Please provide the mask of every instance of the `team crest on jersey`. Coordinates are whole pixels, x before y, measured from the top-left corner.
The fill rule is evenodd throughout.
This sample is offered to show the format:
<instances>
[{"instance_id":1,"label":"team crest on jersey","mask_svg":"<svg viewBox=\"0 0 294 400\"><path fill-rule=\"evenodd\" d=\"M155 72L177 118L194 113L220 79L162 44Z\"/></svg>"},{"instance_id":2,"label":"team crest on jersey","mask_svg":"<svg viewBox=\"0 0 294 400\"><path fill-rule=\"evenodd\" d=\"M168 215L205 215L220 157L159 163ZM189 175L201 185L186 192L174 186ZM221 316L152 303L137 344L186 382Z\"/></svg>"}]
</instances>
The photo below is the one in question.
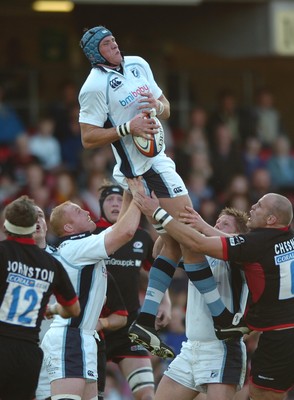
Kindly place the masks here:
<instances>
[{"instance_id":1,"label":"team crest on jersey","mask_svg":"<svg viewBox=\"0 0 294 400\"><path fill-rule=\"evenodd\" d=\"M119 87L121 86L122 82L119 78L120 77L117 77L113 78L111 81L110 79L110 84L111 88L115 90Z\"/></svg>"},{"instance_id":2,"label":"team crest on jersey","mask_svg":"<svg viewBox=\"0 0 294 400\"><path fill-rule=\"evenodd\" d=\"M143 248L143 242L139 241L137 241L133 243L133 252L136 253L143 253L144 249Z\"/></svg>"},{"instance_id":3,"label":"team crest on jersey","mask_svg":"<svg viewBox=\"0 0 294 400\"><path fill-rule=\"evenodd\" d=\"M140 76L139 70L135 67L136 68L131 69L131 71L134 76L134 77L139 78Z\"/></svg>"},{"instance_id":4,"label":"team crest on jersey","mask_svg":"<svg viewBox=\"0 0 294 400\"><path fill-rule=\"evenodd\" d=\"M231 237L229 240L231 246L236 246L240 245L245 242L245 239L243 237L239 236L234 236L236 237Z\"/></svg>"}]
</instances>

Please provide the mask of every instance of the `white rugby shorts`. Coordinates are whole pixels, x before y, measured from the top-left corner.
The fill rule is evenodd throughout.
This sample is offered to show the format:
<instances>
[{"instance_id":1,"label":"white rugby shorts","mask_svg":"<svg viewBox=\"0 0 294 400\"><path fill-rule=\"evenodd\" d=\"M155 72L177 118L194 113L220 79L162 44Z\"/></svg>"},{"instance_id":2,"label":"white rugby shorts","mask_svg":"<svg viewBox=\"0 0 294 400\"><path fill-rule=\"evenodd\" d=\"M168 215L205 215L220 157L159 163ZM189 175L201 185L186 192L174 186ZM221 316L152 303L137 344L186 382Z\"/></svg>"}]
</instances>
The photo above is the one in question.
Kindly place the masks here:
<instances>
[{"instance_id":1,"label":"white rugby shorts","mask_svg":"<svg viewBox=\"0 0 294 400\"><path fill-rule=\"evenodd\" d=\"M173 380L186 387L195 391L205 393L207 392L207 384L214 383L220 383L236 385L239 391L244 383L246 371L246 348L243 340L235 340L223 341L217 340L206 342L192 341L188 341L183 343L180 354L171 362L164 374Z\"/></svg>"},{"instance_id":2,"label":"white rugby shorts","mask_svg":"<svg viewBox=\"0 0 294 400\"><path fill-rule=\"evenodd\" d=\"M148 188L150 193L153 189L157 197L162 198L171 198L188 194L188 191L182 179L175 169L175 164L171 158L167 157L155 157L154 163L151 168L142 175L144 185ZM116 164L113 171L113 177L117 182L124 190L128 190L128 186L126 178L121 172Z\"/></svg>"},{"instance_id":3,"label":"white rugby shorts","mask_svg":"<svg viewBox=\"0 0 294 400\"><path fill-rule=\"evenodd\" d=\"M87 331L76 328L64 327L55 327L49 329L45 335L41 344L44 354L44 362L50 382L57 379L66 378L81 378L85 379L89 382L97 381L97 346L95 338L95 331Z\"/></svg>"},{"instance_id":4,"label":"white rugby shorts","mask_svg":"<svg viewBox=\"0 0 294 400\"><path fill-rule=\"evenodd\" d=\"M36 393L35 400L43 400L51 396L51 389L47 371L44 359L43 360L42 367L41 367L38 384L36 391Z\"/></svg>"}]
</instances>

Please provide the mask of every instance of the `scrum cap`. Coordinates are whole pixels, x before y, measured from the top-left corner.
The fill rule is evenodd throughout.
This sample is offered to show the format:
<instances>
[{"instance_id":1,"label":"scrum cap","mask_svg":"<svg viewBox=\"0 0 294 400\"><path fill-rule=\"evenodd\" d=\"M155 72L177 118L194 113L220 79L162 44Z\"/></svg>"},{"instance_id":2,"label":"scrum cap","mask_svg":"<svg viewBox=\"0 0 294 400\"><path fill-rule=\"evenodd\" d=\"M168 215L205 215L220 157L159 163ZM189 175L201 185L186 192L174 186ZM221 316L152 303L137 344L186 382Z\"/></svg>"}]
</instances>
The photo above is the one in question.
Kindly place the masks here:
<instances>
[{"instance_id":1,"label":"scrum cap","mask_svg":"<svg viewBox=\"0 0 294 400\"><path fill-rule=\"evenodd\" d=\"M92 66L95 67L96 64L104 64L109 62L100 54L99 47L100 43L104 38L108 36L112 36L112 32L106 28L102 26L98 26L90 29L85 32L80 42L80 45L84 52L84 53L89 60Z\"/></svg>"},{"instance_id":2,"label":"scrum cap","mask_svg":"<svg viewBox=\"0 0 294 400\"><path fill-rule=\"evenodd\" d=\"M116 194L123 196L123 190L120 186L116 185L111 185L109 186L105 186L101 192L99 201L101 213L101 216L108 221L104 212L103 208L103 204L105 200L109 195Z\"/></svg>"},{"instance_id":3,"label":"scrum cap","mask_svg":"<svg viewBox=\"0 0 294 400\"><path fill-rule=\"evenodd\" d=\"M103 205L103 204L106 198L107 197L112 194L117 194L123 196L123 190L120 186L116 185L112 185L110 186L104 186L106 187L102 190L99 201L100 202L101 210Z\"/></svg>"}]
</instances>

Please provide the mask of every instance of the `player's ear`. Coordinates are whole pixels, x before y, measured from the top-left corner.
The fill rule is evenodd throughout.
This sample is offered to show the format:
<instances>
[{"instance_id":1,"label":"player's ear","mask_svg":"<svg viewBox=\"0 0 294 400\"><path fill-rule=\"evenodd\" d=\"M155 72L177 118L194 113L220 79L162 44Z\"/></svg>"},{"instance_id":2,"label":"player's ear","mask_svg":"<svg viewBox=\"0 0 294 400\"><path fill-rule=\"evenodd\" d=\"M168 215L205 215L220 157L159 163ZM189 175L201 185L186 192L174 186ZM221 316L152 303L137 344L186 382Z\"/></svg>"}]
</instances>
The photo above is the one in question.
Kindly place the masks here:
<instances>
[{"instance_id":1,"label":"player's ear","mask_svg":"<svg viewBox=\"0 0 294 400\"><path fill-rule=\"evenodd\" d=\"M270 225L274 225L276 223L277 219L275 215L271 214L267 217L267 224Z\"/></svg>"},{"instance_id":2,"label":"player's ear","mask_svg":"<svg viewBox=\"0 0 294 400\"><path fill-rule=\"evenodd\" d=\"M72 225L68 223L64 225L64 231L68 233L71 233L72 231Z\"/></svg>"}]
</instances>

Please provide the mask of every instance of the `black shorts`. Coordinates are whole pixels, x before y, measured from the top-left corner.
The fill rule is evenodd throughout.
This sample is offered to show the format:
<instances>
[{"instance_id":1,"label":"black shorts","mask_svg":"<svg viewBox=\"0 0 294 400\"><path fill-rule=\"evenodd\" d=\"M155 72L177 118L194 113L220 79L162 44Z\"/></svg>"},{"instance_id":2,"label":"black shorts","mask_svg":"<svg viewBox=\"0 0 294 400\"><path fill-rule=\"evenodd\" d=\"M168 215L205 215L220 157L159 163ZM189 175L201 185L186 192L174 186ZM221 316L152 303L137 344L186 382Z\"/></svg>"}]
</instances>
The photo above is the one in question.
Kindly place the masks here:
<instances>
[{"instance_id":1,"label":"black shorts","mask_svg":"<svg viewBox=\"0 0 294 400\"><path fill-rule=\"evenodd\" d=\"M33 399L37 385L43 357L43 352L36 343L16 339L3 336L0 336L0 396L1 400L24 400Z\"/></svg>"},{"instance_id":2,"label":"black shorts","mask_svg":"<svg viewBox=\"0 0 294 400\"><path fill-rule=\"evenodd\" d=\"M289 390L294 384L294 328L284 330L263 332L260 336L258 346L252 358L250 379L252 383L258 387L279 392L284 392Z\"/></svg>"},{"instance_id":3,"label":"black shorts","mask_svg":"<svg viewBox=\"0 0 294 400\"><path fill-rule=\"evenodd\" d=\"M127 358L133 357L142 358L150 357L148 351L141 345L136 344L131 342L128 336L128 331L129 327L128 325L112 333L106 337L106 352L108 361L112 361L116 363L120 362L122 359Z\"/></svg>"}]
</instances>

